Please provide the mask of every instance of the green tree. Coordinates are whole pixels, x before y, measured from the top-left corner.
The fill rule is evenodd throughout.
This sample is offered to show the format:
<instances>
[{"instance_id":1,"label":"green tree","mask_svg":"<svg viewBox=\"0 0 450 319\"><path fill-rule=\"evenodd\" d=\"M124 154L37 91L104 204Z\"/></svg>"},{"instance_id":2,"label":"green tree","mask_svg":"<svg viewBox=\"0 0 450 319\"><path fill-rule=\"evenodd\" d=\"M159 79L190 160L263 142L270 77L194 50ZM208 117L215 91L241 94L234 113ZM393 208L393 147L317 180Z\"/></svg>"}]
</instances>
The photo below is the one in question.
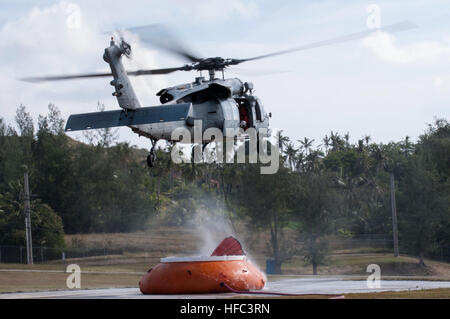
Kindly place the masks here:
<instances>
[{"instance_id":1,"label":"green tree","mask_svg":"<svg viewBox=\"0 0 450 319\"><path fill-rule=\"evenodd\" d=\"M21 137L22 136L26 136L33 137L34 133L34 127L33 120L30 114L26 111L26 107L25 106L21 104L19 108L16 110L16 114L15 119L20 132Z\"/></svg>"},{"instance_id":2,"label":"green tree","mask_svg":"<svg viewBox=\"0 0 450 319\"><path fill-rule=\"evenodd\" d=\"M434 124L430 125L427 132L421 136L416 147L416 152L413 156L409 156L405 171L399 184L401 198L399 227L403 245L411 252L418 255L420 265L425 266L424 257L427 254L431 255L442 248L447 246L450 239L449 235L450 215L450 185L449 181L450 147L450 126L446 120L437 119ZM410 147L405 143L406 147Z\"/></svg>"},{"instance_id":3,"label":"green tree","mask_svg":"<svg viewBox=\"0 0 450 319\"><path fill-rule=\"evenodd\" d=\"M22 186L21 182L11 183L11 191L0 195L0 244L25 245L26 239L25 233L24 212L23 200L21 190ZM38 198L31 201L31 220L33 245L57 248L61 248L65 246L64 239L64 232L61 218L47 205L42 203Z\"/></svg>"},{"instance_id":4,"label":"green tree","mask_svg":"<svg viewBox=\"0 0 450 319\"><path fill-rule=\"evenodd\" d=\"M420 265L425 266L424 259L425 254L434 248L435 241L435 231L440 223L440 216L444 209L448 211L448 207L443 207L439 198L439 194L435 176L424 168L422 161L419 159L414 159L408 166L402 185L401 192L402 205L401 206L399 226L403 245L412 253L418 255Z\"/></svg>"},{"instance_id":5,"label":"green tree","mask_svg":"<svg viewBox=\"0 0 450 319\"><path fill-rule=\"evenodd\" d=\"M298 223L296 225L299 237L303 243L302 251L305 259L311 263L313 270L313 275L317 275L317 269L319 265L323 264L328 251L328 246L327 237L331 232L333 228L333 219L337 214L339 205L335 191L330 182L332 180L329 175L325 174L321 175L315 174L305 174L302 177L294 196L293 216Z\"/></svg>"}]
</instances>

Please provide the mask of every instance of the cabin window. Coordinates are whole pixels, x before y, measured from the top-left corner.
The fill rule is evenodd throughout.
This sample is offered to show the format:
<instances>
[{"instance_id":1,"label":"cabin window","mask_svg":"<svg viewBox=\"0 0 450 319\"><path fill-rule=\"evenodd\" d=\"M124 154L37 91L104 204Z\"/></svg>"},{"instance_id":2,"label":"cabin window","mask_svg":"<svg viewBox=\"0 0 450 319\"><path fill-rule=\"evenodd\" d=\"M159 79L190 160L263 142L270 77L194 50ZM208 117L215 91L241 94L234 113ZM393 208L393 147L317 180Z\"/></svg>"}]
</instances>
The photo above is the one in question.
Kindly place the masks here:
<instances>
[{"instance_id":1,"label":"cabin window","mask_svg":"<svg viewBox=\"0 0 450 319\"><path fill-rule=\"evenodd\" d=\"M251 127L254 127L254 113L250 103L249 103L248 99L244 98L235 98L234 100L236 101L239 113L239 118L240 122L245 121L247 125L244 128L244 132L247 128Z\"/></svg>"},{"instance_id":2,"label":"cabin window","mask_svg":"<svg viewBox=\"0 0 450 319\"><path fill-rule=\"evenodd\" d=\"M250 117L249 110L245 104L246 103L242 103L239 107L239 110L240 120L242 124L242 121L245 121L245 126L243 127L244 131L248 129L250 125Z\"/></svg>"},{"instance_id":3,"label":"cabin window","mask_svg":"<svg viewBox=\"0 0 450 319\"><path fill-rule=\"evenodd\" d=\"M260 104L257 100L255 104L256 120L261 121L262 121L262 112Z\"/></svg>"}]
</instances>

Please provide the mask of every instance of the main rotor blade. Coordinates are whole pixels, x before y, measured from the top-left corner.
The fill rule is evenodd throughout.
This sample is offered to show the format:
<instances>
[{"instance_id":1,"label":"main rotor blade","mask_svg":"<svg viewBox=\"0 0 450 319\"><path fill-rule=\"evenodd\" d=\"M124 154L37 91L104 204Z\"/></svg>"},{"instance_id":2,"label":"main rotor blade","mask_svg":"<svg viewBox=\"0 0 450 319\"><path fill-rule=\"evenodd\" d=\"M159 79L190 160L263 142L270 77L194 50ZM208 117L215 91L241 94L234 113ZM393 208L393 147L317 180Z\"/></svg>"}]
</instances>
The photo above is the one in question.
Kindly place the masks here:
<instances>
[{"instance_id":1,"label":"main rotor blade","mask_svg":"<svg viewBox=\"0 0 450 319\"><path fill-rule=\"evenodd\" d=\"M51 81L66 80L77 79L86 78L105 77L110 76L113 74L109 72L110 73L88 73L84 74L64 75L53 76L35 77L28 77L20 78L20 80L27 82L36 82Z\"/></svg>"},{"instance_id":2,"label":"main rotor blade","mask_svg":"<svg viewBox=\"0 0 450 319\"><path fill-rule=\"evenodd\" d=\"M305 45L300 46L289 49L249 58L243 59L233 59L234 64L238 64L243 62L266 58L274 56L286 54L298 51L306 50L321 47L344 42L360 39L379 31L394 32L398 32L407 30L412 29L418 27L413 23L408 21L404 21L399 23L394 24L384 27L370 30L354 33L326 40L312 43Z\"/></svg>"},{"instance_id":3,"label":"main rotor blade","mask_svg":"<svg viewBox=\"0 0 450 319\"><path fill-rule=\"evenodd\" d=\"M190 65L185 65L187 66L171 68L157 69L152 69L154 70L148 69L144 69L135 71L131 71L127 72L127 74L133 76L147 75L151 75L168 74L177 71L183 71L181 70L187 71L191 70Z\"/></svg>"},{"instance_id":4,"label":"main rotor blade","mask_svg":"<svg viewBox=\"0 0 450 319\"><path fill-rule=\"evenodd\" d=\"M197 62L203 59L186 48L186 46L175 35L162 25L156 24L151 25L146 25L137 27L125 28L129 31L138 35L141 41L149 44L157 46L165 50L175 54L184 58L192 62Z\"/></svg>"},{"instance_id":5,"label":"main rotor blade","mask_svg":"<svg viewBox=\"0 0 450 319\"><path fill-rule=\"evenodd\" d=\"M55 76L35 77L29 77L21 78L20 80L28 82L37 82L50 81L67 80L87 78L104 77L112 76L113 75L110 71L109 73L88 73L84 74L64 75ZM187 65L182 67L169 68L157 69L147 69L132 71L128 71L127 74L131 76L148 75L155 75L168 74L176 71L185 70L189 70Z\"/></svg>"}]
</instances>

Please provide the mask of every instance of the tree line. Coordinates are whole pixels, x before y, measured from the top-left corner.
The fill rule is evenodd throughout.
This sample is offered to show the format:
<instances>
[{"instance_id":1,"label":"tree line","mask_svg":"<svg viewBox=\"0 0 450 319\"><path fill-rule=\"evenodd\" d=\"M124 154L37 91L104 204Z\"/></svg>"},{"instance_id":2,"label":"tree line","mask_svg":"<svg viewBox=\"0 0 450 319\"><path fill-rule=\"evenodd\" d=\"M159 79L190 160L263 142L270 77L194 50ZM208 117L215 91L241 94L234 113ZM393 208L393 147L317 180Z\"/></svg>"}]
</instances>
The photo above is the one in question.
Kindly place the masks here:
<instances>
[{"instance_id":1,"label":"tree line","mask_svg":"<svg viewBox=\"0 0 450 319\"><path fill-rule=\"evenodd\" d=\"M122 232L144 229L151 218L159 218L169 225L183 225L192 218L200 207L224 205L230 224L246 224L249 230L267 232L269 252L279 271L283 262L300 252L311 264L315 273L326 257L331 236L354 237L363 234L384 234L392 237L391 191L390 178L394 176L399 237L401 252L416 255L423 266L424 258L437 256L443 249L449 249L450 237L449 185L450 153L450 127L446 119L436 119L415 142L407 137L397 142L374 143L368 135L351 144L349 134L342 135L332 131L319 142L309 139L293 140L279 132L280 168L274 175L260 175L260 164L189 163L174 164L169 156L174 146L169 144L158 149L158 162L150 171L145 164L146 152L126 143L118 143L115 131L110 129L94 131L85 135L89 143L82 143L64 135L64 122L57 107L49 104L49 114L39 116L37 130L31 117L23 105L16 111L16 127L0 121L0 243L18 243L24 240L23 218L21 204L23 165L29 168L33 199L33 217L46 225L34 228L42 233L36 240L51 246L63 245L63 233ZM285 232L294 233L302 244L300 248L286 240Z\"/></svg>"},{"instance_id":2,"label":"tree line","mask_svg":"<svg viewBox=\"0 0 450 319\"><path fill-rule=\"evenodd\" d=\"M33 120L23 105L18 108L16 114L16 128L0 120L0 233L2 237L0 243L7 244L22 244L24 240L23 216L21 205L23 193L23 165L28 166L32 199L33 241L35 245L44 245L56 247L64 245L63 237L64 233L115 232L124 232L143 228L148 218L154 213L154 203L150 195L155 187L153 180L149 178L147 169L138 159L138 150L126 143L114 143L114 132L103 131L88 135L90 143L86 144L72 139L64 134L64 122L57 107L51 104L47 115L38 117L38 129L34 128ZM58 231L59 237L51 242L48 238L40 241L33 231L38 231L39 225L35 222L40 219L49 224L48 227ZM45 218L44 211L40 208L43 204L53 219ZM52 237L52 232L48 231L48 237Z\"/></svg>"}]
</instances>

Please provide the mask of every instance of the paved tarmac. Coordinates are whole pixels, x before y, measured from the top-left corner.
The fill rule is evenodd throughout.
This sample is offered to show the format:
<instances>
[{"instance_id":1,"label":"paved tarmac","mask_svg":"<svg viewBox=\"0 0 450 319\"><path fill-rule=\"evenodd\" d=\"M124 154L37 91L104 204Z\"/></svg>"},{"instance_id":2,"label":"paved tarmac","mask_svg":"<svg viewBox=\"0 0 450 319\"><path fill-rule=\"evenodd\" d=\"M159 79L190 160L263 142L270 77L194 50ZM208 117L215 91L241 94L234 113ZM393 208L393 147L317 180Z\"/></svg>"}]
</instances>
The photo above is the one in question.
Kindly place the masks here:
<instances>
[{"instance_id":1,"label":"paved tarmac","mask_svg":"<svg viewBox=\"0 0 450 319\"><path fill-rule=\"evenodd\" d=\"M345 280L341 278L333 277L322 277L318 278L283 278L269 282L262 291L298 294L335 294L388 291L398 291L428 289L443 288L450 288L450 281L428 281L406 280L381 280L380 288L368 288L367 284L365 280ZM36 298L65 299L119 299L123 298L128 299L209 299L213 298L218 299L228 298L240 295L233 293L182 295L145 295L141 294L138 288L111 288L109 289L90 289L36 292L8 293L0 294L0 299Z\"/></svg>"}]
</instances>

